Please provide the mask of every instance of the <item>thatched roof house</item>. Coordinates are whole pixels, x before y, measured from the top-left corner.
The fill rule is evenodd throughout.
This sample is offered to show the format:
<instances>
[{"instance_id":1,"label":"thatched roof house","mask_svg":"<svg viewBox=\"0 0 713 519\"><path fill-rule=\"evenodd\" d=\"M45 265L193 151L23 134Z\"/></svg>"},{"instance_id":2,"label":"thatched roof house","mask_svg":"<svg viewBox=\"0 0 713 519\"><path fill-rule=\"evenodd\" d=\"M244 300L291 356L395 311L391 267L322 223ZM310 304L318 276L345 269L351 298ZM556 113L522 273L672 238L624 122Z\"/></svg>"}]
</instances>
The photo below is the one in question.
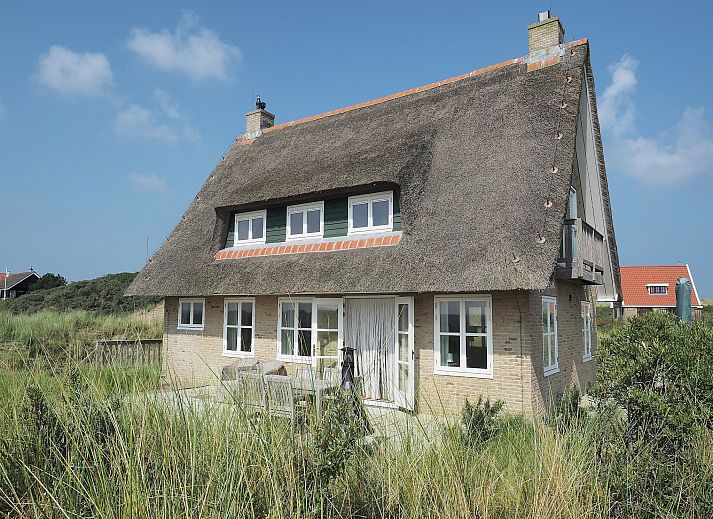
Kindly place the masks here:
<instances>
[{"instance_id":1,"label":"thatched roof house","mask_svg":"<svg viewBox=\"0 0 713 519\"><path fill-rule=\"evenodd\" d=\"M276 125L262 102L248 115L247 130L216 166L169 237L129 287L128 295L165 295L168 321L167 352L169 360L175 334L181 374L200 370L190 358L190 350L217 349L216 365L226 360L222 356L271 357L290 362L313 362L321 355L285 348L279 332L288 326L276 316L284 311L281 300L309 301L315 306L321 295L336 299L346 322L350 296L411 298L404 308L425 322L411 316L409 342L435 365L421 368L416 385L413 360L405 365L410 377L406 408L415 406L415 385L422 394L462 374L458 382L471 381L465 392L493 393L499 354L529 362L538 397L512 397L511 406L527 409L577 378L590 378L594 367L562 366L562 324L547 367L560 373L545 380L542 376L542 296L572 307L578 317L597 288L601 299L619 300L618 261L587 40L564 44L562 23L547 14L529 28L529 55L440 82L302 120ZM434 314L439 312L439 301L459 301L465 306L483 299L490 324L478 327L486 336L481 363L471 359L466 331L459 345L440 345ZM250 301L253 338L241 346L228 333L228 303ZM181 332L181 314L189 319L199 304L201 334ZM340 320L338 346L357 341L357 326ZM205 338L211 308L216 308L215 345ZM583 316L573 326L573 344L582 345ZM493 342L501 332L513 343L503 351ZM416 346L413 326L430 329ZM391 374L370 374L384 387ZM499 317L499 305L518 322ZM479 294L487 298L463 299L459 294ZM363 209L364 228L355 227ZM254 331L268 315L264 330ZM556 303L547 309L556 318ZM314 344L319 330L312 328Z\"/></svg>"}]
</instances>

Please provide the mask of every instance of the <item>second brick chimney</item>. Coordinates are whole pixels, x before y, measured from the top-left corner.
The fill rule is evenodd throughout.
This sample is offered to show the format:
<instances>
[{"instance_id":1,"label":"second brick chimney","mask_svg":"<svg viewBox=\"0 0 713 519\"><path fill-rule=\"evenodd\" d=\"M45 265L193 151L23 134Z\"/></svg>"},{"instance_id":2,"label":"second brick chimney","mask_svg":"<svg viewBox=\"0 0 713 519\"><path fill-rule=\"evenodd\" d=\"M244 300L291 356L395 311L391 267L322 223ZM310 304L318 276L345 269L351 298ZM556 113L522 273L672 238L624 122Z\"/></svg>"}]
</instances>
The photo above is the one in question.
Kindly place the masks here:
<instances>
[{"instance_id":1,"label":"second brick chimney","mask_svg":"<svg viewBox=\"0 0 713 519\"><path fill-rule=\"evenodd\" d=\"M247 113L246 116L246 127L245 138L255 138L262 134L264 129L268 128L273 126L275 121L275 115L265 110L266 104L258 95L256 102L256 109Z\"/></svg>"},{"instance_id":2,"label":"second brick chimney","mask_svg":"<svg viewBox=\"0 0 713 519\"><path fill-rule=\"evenodd\" d=\"M528 26L528 44L530 57L537 56L547 57L547 55L553 55L556 51L556 47L563 43L565 30L558 17L552 17L550 11L549 10L539 13L537 22Z\"/></svg>"}]
</instances>

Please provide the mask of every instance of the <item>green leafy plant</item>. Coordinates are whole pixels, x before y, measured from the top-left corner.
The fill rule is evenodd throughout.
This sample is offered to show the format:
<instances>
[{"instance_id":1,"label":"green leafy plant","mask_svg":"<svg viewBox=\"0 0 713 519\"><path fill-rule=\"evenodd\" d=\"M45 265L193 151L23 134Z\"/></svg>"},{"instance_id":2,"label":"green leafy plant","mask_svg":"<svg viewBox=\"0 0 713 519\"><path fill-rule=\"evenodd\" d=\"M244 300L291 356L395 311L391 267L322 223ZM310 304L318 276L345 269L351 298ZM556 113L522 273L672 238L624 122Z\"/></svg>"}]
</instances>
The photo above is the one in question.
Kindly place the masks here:
<instances>
[{"instance_id":1,"label":"green leafy plant","mask_svg":"<svg viewBox=\"0 0 713 519\"><path fill-rule=\"evenodd\" d=\"M491 404L489 399L484 400L480 397L475 405L471 404L469 400L466 400L461 416L461 424L463 432L463 438L466 444L473 446L478 446L497 435L501 428L502 423L499 419L499 415L504 407L504 401L498 400Z\"/></svg>"}]
</instances>

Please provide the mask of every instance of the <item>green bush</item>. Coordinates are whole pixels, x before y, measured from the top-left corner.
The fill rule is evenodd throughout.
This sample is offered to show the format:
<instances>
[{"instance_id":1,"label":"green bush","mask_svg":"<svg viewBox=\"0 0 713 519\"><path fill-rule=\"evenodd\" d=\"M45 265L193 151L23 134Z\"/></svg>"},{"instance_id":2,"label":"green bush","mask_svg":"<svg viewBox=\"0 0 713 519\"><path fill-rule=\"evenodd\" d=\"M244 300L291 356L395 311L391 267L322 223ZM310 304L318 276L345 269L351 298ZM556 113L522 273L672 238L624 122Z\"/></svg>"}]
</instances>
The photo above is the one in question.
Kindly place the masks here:
<instances>
[{"instance_id":1,"label":"green bush","mask_svg":"<svg viewBox=\"0 0 713 519\"><path fill-rule=\"evenodd\" d=\"M491 404L489 399L484 400L480 396L475 406L466 399L461 417L461 424L463 432L463 438L466 444L476 447L481 445L485 442L497 435L501 428L503 422L498 418L504 406L504 401L498 400Z\"/></svg>"},{"instance_id":2,"label":"green bush","mask_svg":"<svg viewBox=\"0 0 713 519\"><path fill-rule=\"evenodd\" d=\"M593 393L599 400L600 455L609 473L610 487L622 516L655 516L664 512L675 515L713 515L713 506L705 490L713 481L706 482L700 478L710 477L711 465L698 454L713 425L713 328L700 322L682 324L672 314L654 312L633 318L604 338L597 355L599 369Z\"/></svg>"}]
</instances>

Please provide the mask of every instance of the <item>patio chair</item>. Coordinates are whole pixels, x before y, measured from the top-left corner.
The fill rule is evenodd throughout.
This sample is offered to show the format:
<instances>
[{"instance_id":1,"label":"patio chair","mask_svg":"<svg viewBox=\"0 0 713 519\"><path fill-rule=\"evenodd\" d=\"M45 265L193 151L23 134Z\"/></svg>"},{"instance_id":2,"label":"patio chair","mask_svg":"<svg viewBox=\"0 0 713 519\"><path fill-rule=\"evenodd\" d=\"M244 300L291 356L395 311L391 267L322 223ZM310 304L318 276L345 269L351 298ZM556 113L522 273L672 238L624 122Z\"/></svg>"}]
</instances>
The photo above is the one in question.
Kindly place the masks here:
<instances>
[{"instance_id":1,"label":"patio chair","mask_svg":"<svg viewBox=\"0 0 713 519\"><path fill-rule=\"evenodd\" d=\"M243 403L249 408L256 411L263 411L267 409L266 390L262 375L256 373L245 371L238 371L236 374L236 385L240 396L243 400Z\"/></svg>"},{"instance_id":2,"label":"patio chair","mask_svg":"<svg viewBox=\"0 0 713 519\"><path fill-rule=\"evenodd\" d=\"M316 370L313 366L309 365L303 366L298 366L296 370L296 378L305 378L314 380L316 377Z\"/></svg>"},{"instance_id":3,"label":"patio chair","mask_svg":"<svg viewBox=\"0 0 713 519\"><path fill-rule=\"evenodd\" d=\"M281 375L265 375L264 377L266 388L268 408L271 415L286 417L293 421L295 417L295 399L291 380L289 377Z\"/></svg>"}]
</instances>

